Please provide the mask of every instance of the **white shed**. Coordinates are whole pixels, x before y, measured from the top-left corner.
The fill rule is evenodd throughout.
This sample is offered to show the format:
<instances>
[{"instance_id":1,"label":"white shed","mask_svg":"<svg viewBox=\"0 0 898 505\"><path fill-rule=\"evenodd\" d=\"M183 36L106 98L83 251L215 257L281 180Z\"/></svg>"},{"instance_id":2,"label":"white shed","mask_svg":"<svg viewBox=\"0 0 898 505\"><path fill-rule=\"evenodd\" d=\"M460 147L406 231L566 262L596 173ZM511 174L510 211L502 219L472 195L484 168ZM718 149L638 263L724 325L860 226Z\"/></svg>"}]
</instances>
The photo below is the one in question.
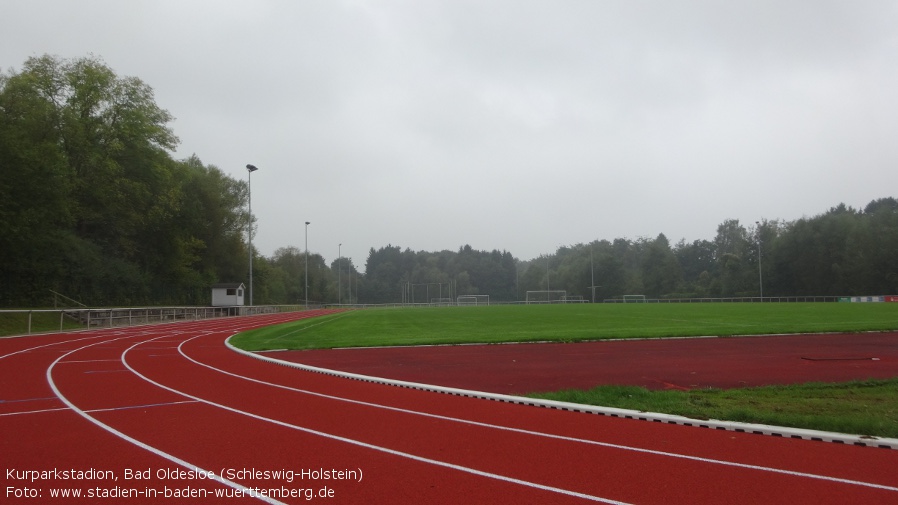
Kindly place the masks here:
<instances>
[{"instance_id":1,"label":"white shed","mask_svg":"<svg viewBox=\"0 0 898 505\"><path fill-rule=\"evenodd\" d=\"M245 287L243 283L220 283L212 286L212 306L244 306L244 301Z\"/></svg>"}]
</instances>

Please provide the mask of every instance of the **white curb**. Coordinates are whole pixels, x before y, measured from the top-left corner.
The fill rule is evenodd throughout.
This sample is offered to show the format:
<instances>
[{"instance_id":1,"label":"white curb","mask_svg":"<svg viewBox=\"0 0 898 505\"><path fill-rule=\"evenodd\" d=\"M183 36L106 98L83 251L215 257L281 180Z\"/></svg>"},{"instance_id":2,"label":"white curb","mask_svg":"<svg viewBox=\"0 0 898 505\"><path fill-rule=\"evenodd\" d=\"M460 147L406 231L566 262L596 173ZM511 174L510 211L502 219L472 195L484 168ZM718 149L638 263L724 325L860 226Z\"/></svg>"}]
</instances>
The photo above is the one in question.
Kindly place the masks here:
<instances>
[{"instance_id":1,"label":"white curb","mask_svg":"<svg viewBox=\"0 0 898 505\"><path fill-rule=\"evenodd\" d=\"M621 418L714 429L779 437L827 442L851 445L892 449L898 449L898 438L883 438L795 428L717 420L702 420L667 414L588 405L461 389L370 376L311 366L261 355L237 348L229 342L233 335L225 341L226 346L235 352L264 361L317 373L367 382L454 395L561 410L595 414Z\"/></svg>"}]
</instances>

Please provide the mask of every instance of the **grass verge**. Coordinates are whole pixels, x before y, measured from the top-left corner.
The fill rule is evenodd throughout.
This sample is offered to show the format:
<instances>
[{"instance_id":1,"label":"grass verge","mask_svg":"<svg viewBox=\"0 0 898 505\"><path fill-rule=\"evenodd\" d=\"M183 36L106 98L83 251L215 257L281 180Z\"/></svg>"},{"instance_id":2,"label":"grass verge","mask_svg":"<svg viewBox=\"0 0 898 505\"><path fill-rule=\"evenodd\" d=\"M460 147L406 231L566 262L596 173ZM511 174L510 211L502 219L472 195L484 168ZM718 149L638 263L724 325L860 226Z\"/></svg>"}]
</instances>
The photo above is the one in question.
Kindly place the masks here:
<instances>
[{"instance_id":1,"label":"grass verge","mask_svg":"<svg viewBox=\"0 0 898 505\"><path fill-rule=\"evenodd\" d=\"M819 430L871 436L898 438L898 378L886 380L870 380L835 384L813 383L785 386L776 386L723 390L712 389L685 391L651 391L640 387L622 386L602 386L589 390L569 390L527 395L534 398L677 415L698 419L714 419Z\"/></svg>"},{"instance_id":2,"label":"grass verge","mask_svg":"<svg viewBox=\"0 0 898 505\"><path fill-rule=\"evenodd\" d=\"M77 323L64 317L60 322L60 313L53 311L44 312L33 312L31 315L31 333L36 333L51 332L63 330L71 330L84 328ZM0 313L0 337L14 335L23 335L28 334L29 323L28 320L29 314L26 312L11 312L7 313Z\"/></svg>"}]
</instances>

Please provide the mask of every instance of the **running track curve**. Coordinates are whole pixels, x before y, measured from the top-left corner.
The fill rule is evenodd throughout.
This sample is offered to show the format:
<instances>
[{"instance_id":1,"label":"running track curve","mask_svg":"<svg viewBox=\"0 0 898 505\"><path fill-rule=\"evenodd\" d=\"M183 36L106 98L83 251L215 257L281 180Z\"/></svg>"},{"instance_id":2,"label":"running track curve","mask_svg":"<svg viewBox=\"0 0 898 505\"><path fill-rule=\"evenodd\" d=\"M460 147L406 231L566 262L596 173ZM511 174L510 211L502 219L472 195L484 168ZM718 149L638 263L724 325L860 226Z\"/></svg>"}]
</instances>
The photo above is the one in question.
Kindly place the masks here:
<instances>
[{"instance_id":1,"label":"running track curve","mask_svg":"<svg viewBox=\"0 0 898 505\"><path fill-rule=\"evenodd\" d=\"M851 503L898 503L898 451L713 430L539 408L344 379L272 364L235 353L223 344L230 335L247 329L323 313L308 312L16 338L0 339L0 453L3 457L2 503L29 503L22 495L39 491L39 503L88 503L102 500L51 498L52 490L69 488L117 498L110 503L167 503L165 492L203 497L174 500L183 503L307 503L307 488L324 503L779 503L802 504Z\"/></svg>"}]
</instances>

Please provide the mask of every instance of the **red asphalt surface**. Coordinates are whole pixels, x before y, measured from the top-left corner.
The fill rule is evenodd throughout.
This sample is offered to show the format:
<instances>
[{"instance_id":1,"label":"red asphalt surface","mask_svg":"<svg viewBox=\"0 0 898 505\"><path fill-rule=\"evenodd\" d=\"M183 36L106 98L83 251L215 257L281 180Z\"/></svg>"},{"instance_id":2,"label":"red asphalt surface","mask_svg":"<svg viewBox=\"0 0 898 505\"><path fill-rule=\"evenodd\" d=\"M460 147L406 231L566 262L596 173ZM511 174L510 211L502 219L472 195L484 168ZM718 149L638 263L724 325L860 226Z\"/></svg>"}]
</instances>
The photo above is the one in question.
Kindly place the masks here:
<instances>
[{"instance_id":1,"label":"red asphalt surface","mask_svg":"<svg viewBox=\"0 0 898 505\"><path fill-rule=\"evenodd\" d=\"M898 377L898 333L862 333L713 338L626 340L596 342L372 348L272 352L264 355L307 365L378 377L492 393L517 394L568 389L587 389L600 385L634 385L654 389L732 388L812 382L837 382Z\"/></svg>"},{"instance_id":2,"label":"red asphalt surface","mask_svg":"<svg viewBox=\"0 0 898 505\"><path fill-rule=\"evenodd\" d=\"M0 339L0 453L2 457L0 503L308 503L635 503L787 503L791 504L898 503L898 451L689 427L539 408L344 379L268 363L230 351L223 343L231 334L251 328L321 314L310 312ZM116 499L54 498L52 492L66 488ZM242 498L215 497L216 492L246 495ZM89 478L106 471L106 479Z\"/></svg>"}]
</instances>

